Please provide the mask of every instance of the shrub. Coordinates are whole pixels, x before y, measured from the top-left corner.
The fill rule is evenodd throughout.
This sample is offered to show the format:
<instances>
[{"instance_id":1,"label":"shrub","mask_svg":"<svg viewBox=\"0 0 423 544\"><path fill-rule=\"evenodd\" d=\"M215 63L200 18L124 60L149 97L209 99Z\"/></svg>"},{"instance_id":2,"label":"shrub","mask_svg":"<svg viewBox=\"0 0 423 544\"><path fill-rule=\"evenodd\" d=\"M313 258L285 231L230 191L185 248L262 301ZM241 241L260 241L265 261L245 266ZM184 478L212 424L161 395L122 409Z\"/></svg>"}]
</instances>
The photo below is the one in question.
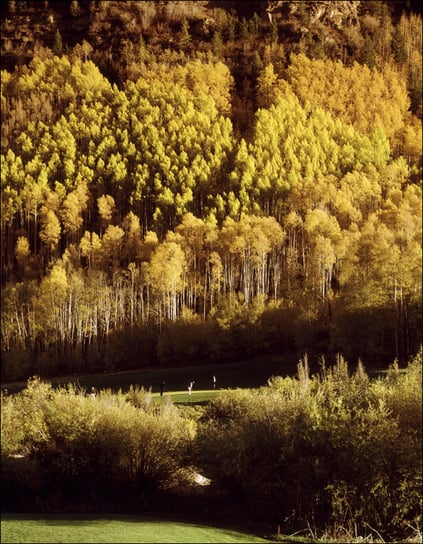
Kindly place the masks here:
<instances>
[{"instance_id":1,"label":"shrub","mask_svg":"<svg viewBox=\"0 0 423 544\"><path fill-rule=\"evenodd\" d=\"M198 448L205 472L232 493L240 497L245 496L252 515L274 522L283 522L294 530L309 524L322 530L339 527L353 535L357 528L366 533L370 525L387 536L403 535L407 525L415 527L420 525L421 443L421 358L413 361L406 372L392 378L392 370L385 379L370 381L361 363L354 374L350 374L345 360L340 356L333 367L327 369L323 361L320 375L309 378L306 361L301 361L297 378L272 378L267 387L257 391L224 392L212 402L206 411L203 425L199 432Z\"/></svg>"},{"instance_id":2,"label":"shrub","mask_svg":"<svg viewBox=\"0 0 423 544\"><path fill-rule=\"evenodd\" d=\"M2 453L8 460L13 452L23 452L28 463L33 463L33 472L37 470L37 487L28 499L29 506L35 494L44 498L44 507L53 510L72 504L84 509L95 508L99 503L117 507L122 500L126 505L135 499L142 499L143 503L156 491L171 485L173 476L184 464L188 447L195 435L195 423L182 417L176 407L166 404L158 408L149 407L144 393L133 389L127 394L113 394L109 391L102 391L95 397L69 386L56 389L35 379L29 382L27 388L13 399L4 402L4 419L2 427ZM10 474L17 475L10 461L1 473L3 481L11 481ZM14 439L13 428L19 429Z\"/></svg>"}]
</instances>

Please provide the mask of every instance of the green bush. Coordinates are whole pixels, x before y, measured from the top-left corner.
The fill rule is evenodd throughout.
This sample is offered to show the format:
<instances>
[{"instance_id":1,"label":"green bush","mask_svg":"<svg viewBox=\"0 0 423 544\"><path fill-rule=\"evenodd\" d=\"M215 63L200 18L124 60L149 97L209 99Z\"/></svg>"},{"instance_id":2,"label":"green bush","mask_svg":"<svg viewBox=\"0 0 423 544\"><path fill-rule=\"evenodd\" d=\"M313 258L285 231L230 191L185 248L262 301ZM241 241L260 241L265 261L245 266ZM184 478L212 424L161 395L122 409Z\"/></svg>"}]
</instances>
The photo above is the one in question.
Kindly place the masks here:
<instances>
[{"instance_id":1,"label":"green bush","mask_svg":"<svg viewBox=\"0 0 423 544\"><path fill-rule=\"evenodd\" d=\"M199 453L206 473L219 484L239 497L245 497L253 515L286 524L293 529L310 525L323 531L329 527L334 531L338 527L352 535L359 529L363 533L369 532L369 526L388 536L403 535L406 527L418 527L420 523L421 445L421 353L409 366L406 372L373 381L369 380L361 363L354 374L349 373L347 363L340 357L332 368L322 367L320 375L309 377L306 359L299 364L297 378L271 378L268 387L248 392L224 392L211 403L204 415L204 422L198 434Z\"/></svg>"},{"instance_id":2,"label":"green bush","mask_svg":"<svg viewBox=\"0 0 423 544\"><path fill-rule=\"evenodd\" d=\"M105 497L110 505L118 505L121 500L142 499L143 504L152 493L171 485L175 474L184 465L187 449L195 435L195 423L182 417L177 408L168 403L160 407L149 407L144 392L132 390L127 394L113 394L109 391L102 391L95 396L89 395L70 386L55 389L36 379L30 381L26 389L12 399L2 403L2 457L9 460L2 473L3 482L10 482L11 455L20 455L38 471L36 488L28 500L30 504L33 495L44 497L44 507L53 510L70 504L85 508L95 508ZM15 437L12 429L17 429Z\"/></svg>"}]
</instances>

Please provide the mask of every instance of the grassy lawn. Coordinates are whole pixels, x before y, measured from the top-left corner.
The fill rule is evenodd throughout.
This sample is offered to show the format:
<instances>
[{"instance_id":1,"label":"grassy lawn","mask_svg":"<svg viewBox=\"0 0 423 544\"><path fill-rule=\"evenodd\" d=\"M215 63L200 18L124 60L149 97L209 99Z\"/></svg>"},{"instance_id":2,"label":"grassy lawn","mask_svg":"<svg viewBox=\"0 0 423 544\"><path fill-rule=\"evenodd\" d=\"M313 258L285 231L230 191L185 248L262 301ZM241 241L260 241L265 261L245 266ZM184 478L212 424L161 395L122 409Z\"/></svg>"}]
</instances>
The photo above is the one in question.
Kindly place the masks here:
<instances>
[{"instance_id":1,"label":"grassy lawn","mask_svg":"<svg viewBox=\"0 0 423 544\"><path fill-rule=\"evenodd\" d=\"M175 391L165 392L162 397L157 393L152 393L152 398L154 402L166 402L169 398L174 404L185 405L198 405L205 404L215 397L219 392L219 390L202 390L198 391L192 391L192 395L188 395L188 393L181 391Z\"/></svg>"},{"instance_id":2,"label":"grassy lawn","mask_svg":"<svg viewBox=\"0 0 423 544\"><path fill-rule=\"evenodd\" d=\"M86 515L63 515L59 514L51 515L2 514L1 525L1 543L8 543L159 543L252 543L269 542L270 538L266 539L261 537L224 528L214 527L191 523L158 520L132 516Z\"/></svg>"}]
</instances>

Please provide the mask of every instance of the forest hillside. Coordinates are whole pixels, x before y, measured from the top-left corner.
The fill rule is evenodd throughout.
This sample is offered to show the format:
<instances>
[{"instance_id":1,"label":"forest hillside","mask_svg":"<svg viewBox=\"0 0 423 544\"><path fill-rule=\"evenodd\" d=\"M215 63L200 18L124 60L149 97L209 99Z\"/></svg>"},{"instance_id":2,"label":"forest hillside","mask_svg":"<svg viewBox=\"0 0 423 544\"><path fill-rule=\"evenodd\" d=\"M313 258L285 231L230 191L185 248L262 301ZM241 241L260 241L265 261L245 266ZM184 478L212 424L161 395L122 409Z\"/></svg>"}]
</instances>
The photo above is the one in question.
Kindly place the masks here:
<instances>
[{"instance_id":1,"label":"forest hillside","mask_svg":"<svg viewBox=\"0 0 423 544\"><path fill-rule=\"evenodd\" d=\"M1 81L1 319L2 381L76 373L231 361L295 350L328 354L343 353L350 360L375 365L407 361L421 346L422 210L421 187L422 151L422 38L421 7L414 2L342 2L76 1L7 1L1 9L2 68Z\"/></svg>"}]
</instances>

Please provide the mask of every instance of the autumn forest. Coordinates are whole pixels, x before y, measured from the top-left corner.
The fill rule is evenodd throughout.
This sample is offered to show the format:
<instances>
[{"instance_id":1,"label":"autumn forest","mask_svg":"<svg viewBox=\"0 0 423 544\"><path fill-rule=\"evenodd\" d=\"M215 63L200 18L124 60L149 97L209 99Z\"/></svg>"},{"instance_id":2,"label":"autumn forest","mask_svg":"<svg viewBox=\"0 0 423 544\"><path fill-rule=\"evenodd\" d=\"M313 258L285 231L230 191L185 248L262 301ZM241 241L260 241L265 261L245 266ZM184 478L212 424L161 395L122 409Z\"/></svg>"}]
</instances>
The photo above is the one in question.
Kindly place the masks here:
<instances>
[{"instance_id":1,"label":"autumn forest","mask_svg":"<svg viewBox=\"0 0 423 544\"><path fill-rule=\"evenodd\" d=\"M62 2L67 11L68 26L90 16L92 30L74 44L50 22L50 42L34 42L33 49L1 73L1 348L3 381L23 380L33 375L46 376L231 361L294 350L344 354L352 362L362 359L367 366L407 361L421 346L422 210L421 188L422 38L421 15L409 10L392 11L389 2L344 2L357 6L357 19L334 30L328 21L312 22L312 2L306 3L289 23L257 12L243 14L213 2ZM3 28L28 11L33 18L53 20L48 1L33 15L30 2L10 2ZM119 23L108 46L98 38L110 20ZM212 16L212 27L198 32L196 22L205 15ZM302 17L310 31L302 35L295 25Z\"/></svg>"}]
</instances>

